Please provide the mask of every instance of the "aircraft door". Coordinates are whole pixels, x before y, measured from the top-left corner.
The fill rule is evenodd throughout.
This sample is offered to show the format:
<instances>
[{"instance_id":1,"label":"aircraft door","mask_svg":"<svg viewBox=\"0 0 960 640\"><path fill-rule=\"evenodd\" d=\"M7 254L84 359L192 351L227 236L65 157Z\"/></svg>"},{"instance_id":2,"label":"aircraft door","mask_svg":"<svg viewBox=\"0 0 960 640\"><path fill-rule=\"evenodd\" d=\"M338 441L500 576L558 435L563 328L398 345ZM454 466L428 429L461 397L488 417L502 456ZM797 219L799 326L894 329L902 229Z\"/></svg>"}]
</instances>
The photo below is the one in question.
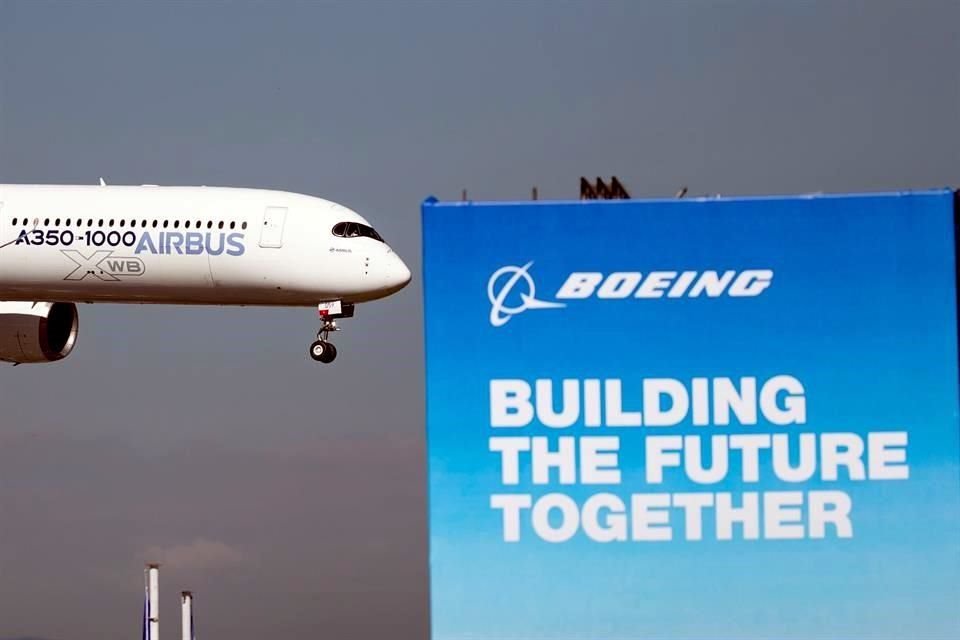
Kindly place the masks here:
<instances>
[{"instance_id":1,"label":"aircraft door","mask_svg":"<svg viewBox=\"0 0 960 640\"><path fill-rule=\"evenodd\" d=\"M260 247L269 248L278 248L282 246L284 229L287 212L287 207L267 207L264 212L263 223L261 230L261 234L259 243Z\"/></svg>"}]
</instances>

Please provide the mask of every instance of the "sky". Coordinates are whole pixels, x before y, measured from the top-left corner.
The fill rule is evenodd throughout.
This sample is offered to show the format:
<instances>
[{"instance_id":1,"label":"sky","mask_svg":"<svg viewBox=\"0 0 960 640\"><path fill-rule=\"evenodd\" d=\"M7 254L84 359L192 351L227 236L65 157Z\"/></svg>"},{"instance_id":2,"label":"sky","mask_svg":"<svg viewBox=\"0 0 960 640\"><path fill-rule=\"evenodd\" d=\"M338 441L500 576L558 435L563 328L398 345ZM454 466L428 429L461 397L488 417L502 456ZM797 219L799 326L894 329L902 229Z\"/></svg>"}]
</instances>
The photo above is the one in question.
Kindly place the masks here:
<instances>
[{"instance_id":1,"label":"sky","mask_svg":"<svg viewBox=\"0 0 960 640\"><path fill-rule=\"evenodd\" d=\"M960 6L953 2L488 2L64 3L0 0L0 183L189 184L278 188L331 198L361 212L405 259L416 276L408 288L391 298L361 306L336 339L340 355L334 366L317 366L306 354L317 327L313 310L83 305L77 349L61 363L0 369L0 637L88 640L139 634L143 562L163 562L161 624L164 638L176 632L179 590L195 591L199 632L205 637L427 637L429 633L419 204L426 198L525 199L535 185L543 198L576 198L580 176L618 176L636 197L671 195L684 185L694 194L762 194L885 190L960 185Z\"/></svg>"}]
</instances>

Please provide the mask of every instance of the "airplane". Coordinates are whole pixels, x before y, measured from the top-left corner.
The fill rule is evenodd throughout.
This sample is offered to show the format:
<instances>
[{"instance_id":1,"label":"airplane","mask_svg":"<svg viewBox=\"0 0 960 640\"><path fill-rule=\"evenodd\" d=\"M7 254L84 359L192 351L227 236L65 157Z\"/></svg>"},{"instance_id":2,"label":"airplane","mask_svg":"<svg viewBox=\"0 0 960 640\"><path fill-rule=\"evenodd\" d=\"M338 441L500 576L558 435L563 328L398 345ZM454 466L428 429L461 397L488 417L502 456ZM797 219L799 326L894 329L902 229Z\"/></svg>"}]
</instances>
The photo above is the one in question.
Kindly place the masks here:
<instances>
[{"instance_id":1,"label":"airplane","mask_svg":"<svg viewBox=\"0 0 960 640\"><path fill-rule=\"evenodd\" d=\"M309 350L310 357L325 364L333 361L338 353L328 334L340 329L336 320L353 317L356 304L383 298L403 289L412 278L409 268L365 219L346 206L318 197L282 191L243 188L140 185L134 186L106 185L101 178L100 185L0 185L0 360L15 364L52 362L64 359L74 348L78 333L77 303L130 303L198 305L316 306L322 324Z\"/></svg>"}]
</instances>

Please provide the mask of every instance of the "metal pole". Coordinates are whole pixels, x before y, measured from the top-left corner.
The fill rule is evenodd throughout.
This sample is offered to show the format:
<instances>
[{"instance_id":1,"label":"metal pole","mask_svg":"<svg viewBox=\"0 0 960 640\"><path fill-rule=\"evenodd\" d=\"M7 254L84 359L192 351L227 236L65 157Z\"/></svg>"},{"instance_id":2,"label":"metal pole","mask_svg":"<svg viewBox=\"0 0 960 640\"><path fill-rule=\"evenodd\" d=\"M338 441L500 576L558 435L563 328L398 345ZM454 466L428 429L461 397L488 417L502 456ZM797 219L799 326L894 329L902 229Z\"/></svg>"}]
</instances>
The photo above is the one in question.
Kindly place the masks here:
<instances>
[{"instance_id":1,"label":"metal pole","mask_svg":"<svg viewBox=\"0 0 960 640\"><path fill-rule=\"evenodd\" d=\"M147 565L145 572L147 596L145 615L145 622L146 640L159 640L159 564L152 563Z\"/></svg>"},{"instance_id":2,"label":"metal pole","mask_svg":"<svg viewBox=\"0 0 960 640\"><path fill-rule=\"evenodd\" d=\"M195 634L193 614L193 596L191 591L184 591L181 593L182 607L182 613L181 624L182 634L181 636L182 640L195 640Z\"/></svg>"}]
</instances>

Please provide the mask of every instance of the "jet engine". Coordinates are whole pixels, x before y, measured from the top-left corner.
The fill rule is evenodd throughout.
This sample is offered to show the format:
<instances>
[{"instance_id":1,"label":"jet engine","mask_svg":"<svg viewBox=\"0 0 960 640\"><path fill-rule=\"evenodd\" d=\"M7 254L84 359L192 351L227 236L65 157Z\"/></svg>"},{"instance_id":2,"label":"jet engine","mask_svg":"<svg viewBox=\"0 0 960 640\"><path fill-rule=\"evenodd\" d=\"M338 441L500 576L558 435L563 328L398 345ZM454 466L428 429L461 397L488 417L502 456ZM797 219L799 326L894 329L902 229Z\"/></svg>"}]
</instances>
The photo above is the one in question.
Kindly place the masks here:
<instances>
[{"instance_id":1,"label":"jet engine","mask_svg":"<svg viewBox=\"0 0 960 640\"><path fill-rule=\"evenodd\" d=\"M0 303L0 360L16 364L50 362L60 360L69 355L75 346L78 330L78 312L75 304L58 302L21 302L8 301Z\"/></svg>"}]
</instances>

